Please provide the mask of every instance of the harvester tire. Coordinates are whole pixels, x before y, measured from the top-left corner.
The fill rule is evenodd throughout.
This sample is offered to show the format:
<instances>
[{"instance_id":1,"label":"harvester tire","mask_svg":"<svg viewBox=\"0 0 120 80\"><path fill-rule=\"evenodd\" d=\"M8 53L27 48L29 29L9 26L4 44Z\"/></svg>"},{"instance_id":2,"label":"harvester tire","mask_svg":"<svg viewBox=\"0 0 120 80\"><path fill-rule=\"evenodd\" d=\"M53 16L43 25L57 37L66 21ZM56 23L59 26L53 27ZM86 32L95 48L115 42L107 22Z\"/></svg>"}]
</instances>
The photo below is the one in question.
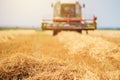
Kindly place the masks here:
<instances>
[{"instance_id":1,"label":"harvester tire","mask_svg":"<svg viewBox=\"0 0 120 80\"><path fill-rule=\"evenodd\" d=\"M86 30L86 34L88 34L88 30Z\"/></svg>"},{"instance_id":2,"label":"harvester tire","mask_svg":"<svg viewBox=\"0 0 120 80\"><path fill-rule=\"evenodd\" d=\"M58 33L58 31L56 30L53 31L53 36L57 35Z\"/></svg>"},{"instance_id":3,"label":"harvester tire","mask_svg":"<svg viewBox=\"0 0 120 80\"><path fill-rule=\"evenodd\" d=\"M77 32L80 32L78 33L82 34L82 30L77 30Z\"/></svg>"}]
</instances>

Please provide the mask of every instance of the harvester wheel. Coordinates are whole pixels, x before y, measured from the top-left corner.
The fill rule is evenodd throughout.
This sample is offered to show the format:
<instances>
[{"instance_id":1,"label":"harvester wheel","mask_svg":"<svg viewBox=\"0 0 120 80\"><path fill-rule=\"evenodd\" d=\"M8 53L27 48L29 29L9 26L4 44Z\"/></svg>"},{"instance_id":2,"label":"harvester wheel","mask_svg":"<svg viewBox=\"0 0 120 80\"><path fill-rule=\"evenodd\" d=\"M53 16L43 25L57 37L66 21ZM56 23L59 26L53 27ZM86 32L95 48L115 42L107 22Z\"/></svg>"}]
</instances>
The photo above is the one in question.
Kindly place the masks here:
<instances>
[{"instance_id":1,"label":"harvester wheel","mask_svg":"<svg viewBox=\"0 0 120 80\"><path fill-rule=\"evenodd\" d=\"M78 30L76 31L82 34L82 30Z\"/></svg>"},{"instance_id":2,"label":"harvester wheel","mask_svg":"<svg viewBox=\"0 0 120 80\"><path fill-rule=\"evenodd\" d=\"M88 30L86 30L86 34L88 34Z\"/></svg>"},{"instance_id":3,"label":"harvester wheel","mask_svg":"<svg viewBox=\"0 0 120 80\"><path fill-rule=\"evenodd\" d=\"M54 30L53 33L54 36L58 34L59 31L58 30Z\"/></svg>"}]
</instances>

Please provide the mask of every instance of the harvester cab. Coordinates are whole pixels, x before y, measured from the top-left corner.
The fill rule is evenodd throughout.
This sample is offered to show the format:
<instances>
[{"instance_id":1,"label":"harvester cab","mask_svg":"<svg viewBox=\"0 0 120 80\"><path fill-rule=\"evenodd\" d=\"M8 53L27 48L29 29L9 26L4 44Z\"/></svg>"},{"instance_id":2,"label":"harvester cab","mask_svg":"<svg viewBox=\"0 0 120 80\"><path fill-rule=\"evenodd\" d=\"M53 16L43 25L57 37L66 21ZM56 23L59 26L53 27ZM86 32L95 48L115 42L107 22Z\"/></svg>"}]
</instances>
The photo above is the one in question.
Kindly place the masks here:
<instances>
[{"instance_id":1,"label":"harvester cab","mask_svg":"<svg viewBox=\"0 0 120 80\"><path fill-rule=\"evenodd\" d=\"M68 30L73 31L77 31L81 33L82 33L82 30L86 30L87 34L88 32L88 30L95 30L97 27L96 19L97 21L97 19L94 15L92 19L86 19L82 17L82 7L80 3L78 1L74 3L63 3L59 1L57 1L53 6L52 4L53 8L53 19L50 20L46 19L43 20L41 26L42 24L42 30L53 30L53 35L55 35L59 32L63 30L66 31ZM82 6L85 7L85 5Z\"/></svg>"}]
</instances>

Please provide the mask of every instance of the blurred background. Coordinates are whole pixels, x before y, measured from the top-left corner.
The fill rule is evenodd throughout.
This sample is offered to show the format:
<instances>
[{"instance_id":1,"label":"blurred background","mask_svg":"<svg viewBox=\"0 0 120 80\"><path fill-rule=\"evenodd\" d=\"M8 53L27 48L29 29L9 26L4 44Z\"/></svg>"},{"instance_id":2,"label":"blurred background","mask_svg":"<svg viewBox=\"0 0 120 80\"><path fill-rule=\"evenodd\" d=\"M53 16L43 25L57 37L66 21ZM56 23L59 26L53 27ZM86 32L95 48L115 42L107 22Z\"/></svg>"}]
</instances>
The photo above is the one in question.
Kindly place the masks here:
<instances>
[{"instance_id":1,"label":"blurred background","mask_svg":"<svg viewBox=\"0 0 120 80\"><path fill-rule=\"evenodd\" d=\"M51 19L53 15L52 13L53 11L51 5L51 4L56 2L58 0L0 0L0 27L6 28L5 27L26 28L40 28L42 19L47 18L47 19ZM85 4L85 8L83 8L83 16L88 18L94 15L97 16L98 20L97 19L98 24L98 28L109 28L116 29L120 28L120 8L119 10L120 4L119 6L120 0L61 0L59 1L73 2L78 1L82 4L81 5Z\"/></svg>"}]
</instances>

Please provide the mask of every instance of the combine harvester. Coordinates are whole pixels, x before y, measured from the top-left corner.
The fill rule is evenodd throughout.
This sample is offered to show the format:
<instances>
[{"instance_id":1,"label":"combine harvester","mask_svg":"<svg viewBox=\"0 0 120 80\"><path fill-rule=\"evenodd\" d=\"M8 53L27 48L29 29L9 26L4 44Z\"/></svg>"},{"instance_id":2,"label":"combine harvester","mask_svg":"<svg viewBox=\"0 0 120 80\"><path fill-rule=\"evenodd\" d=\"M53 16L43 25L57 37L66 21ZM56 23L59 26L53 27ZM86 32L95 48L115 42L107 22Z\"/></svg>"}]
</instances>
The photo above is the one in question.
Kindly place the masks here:
<instances>
[{"instance_id":1,"label":"combine harvester","mask_svg":"<svg viewBox=\"0 0 120 80\"><path fill-rule=\"evenodd\" d=\"M53 35L59 34L57 33L64 30L65 31L69 30L70 31L77 31L81 33L82 33L82 30L86 30L86 33L88 33L88 30L95 30L97 27L96 19L97 19L94 15L92 19L84 19L82 16L82 8L86 7L84 6L86 5L81 6L81 4L77 1L73 3L63 3L59 1L58 1L54 4L56 5L52 5L53 9L53 19L49 20L51 19L45 19L43 20L41 26L42 24L42 30L53 30Z\"/></svg>"}]
</instances>

